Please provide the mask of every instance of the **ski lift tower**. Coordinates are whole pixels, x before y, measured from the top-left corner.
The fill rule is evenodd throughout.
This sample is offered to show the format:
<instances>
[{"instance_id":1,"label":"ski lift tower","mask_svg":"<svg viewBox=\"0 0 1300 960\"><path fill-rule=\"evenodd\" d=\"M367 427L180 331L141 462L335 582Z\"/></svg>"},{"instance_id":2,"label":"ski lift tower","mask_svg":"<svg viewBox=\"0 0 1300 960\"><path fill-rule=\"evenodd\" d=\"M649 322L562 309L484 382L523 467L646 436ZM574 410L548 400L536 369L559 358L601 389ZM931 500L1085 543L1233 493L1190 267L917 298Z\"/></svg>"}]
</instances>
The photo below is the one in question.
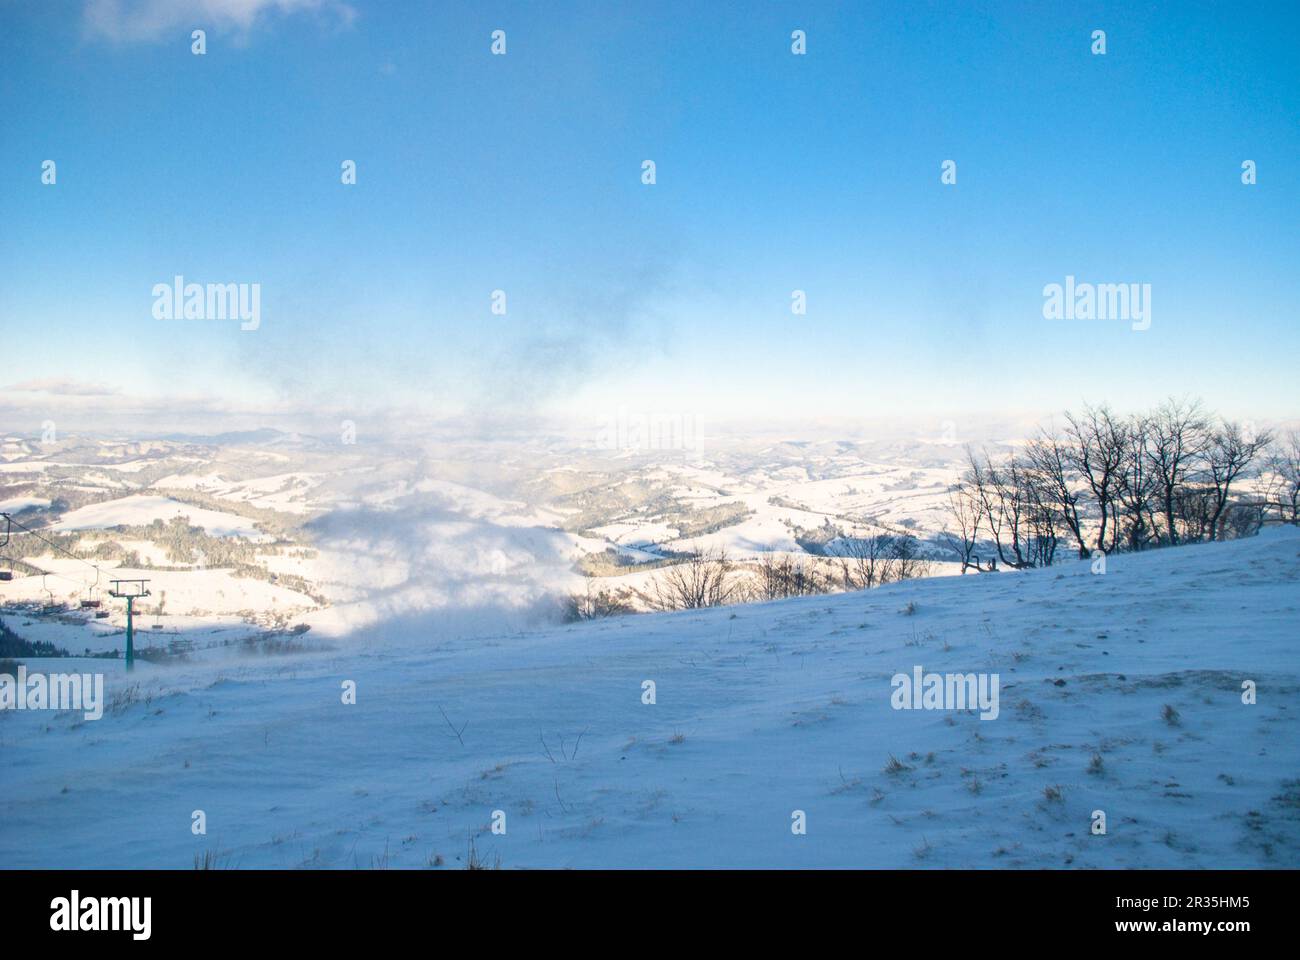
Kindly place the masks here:
<instances>
[{"instance_id":1,"label":"ski lift tower","mask_svg":"<svg viewBox=\"0 0 1300 960\"><path fill-rule=\"evenodd\" d=\"M110 581L109 595L115 598L127 599L126 653L126 671L132 671L134 667L133 633L133 603L134 599L151 596L148 587L149 580L139 579L137 580L114 580Z\"/></svg>"}]
</instances>

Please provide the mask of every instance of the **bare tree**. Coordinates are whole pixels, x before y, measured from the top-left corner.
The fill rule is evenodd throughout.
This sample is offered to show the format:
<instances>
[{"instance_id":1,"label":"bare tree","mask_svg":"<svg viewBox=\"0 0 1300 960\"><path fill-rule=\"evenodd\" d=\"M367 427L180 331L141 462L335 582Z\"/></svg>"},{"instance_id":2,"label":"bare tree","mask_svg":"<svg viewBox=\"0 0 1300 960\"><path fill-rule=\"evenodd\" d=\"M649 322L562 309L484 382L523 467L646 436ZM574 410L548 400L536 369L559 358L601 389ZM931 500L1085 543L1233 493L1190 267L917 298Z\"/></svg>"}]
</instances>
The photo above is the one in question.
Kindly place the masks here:
<instances>
[{"instance_id":1,"label":"bare tree","mask_svg":"<svg viewBox=\"0 0 1300 960\"><path fill-rule=\"evenodd\" d=\"M1125 432L1125 442L1119 480L1118 497L1125 526L1123 536L1130 550L1138 551L1146 548L1158 532L1154 514L1153 503L1157 488L1156 476L1150 469L1147 449L1150 424L1149 417L1140 415L1131 418Z\"/></svg>"},{"instance_id":2,"label":"bare tree","mask_svg":"<svg viewBox=\"0 0 1300 960\"><path fill-rule=\"evenodd\" d=\"M964 484L959 484L949 491L947 506L955 529L944 528L940 535L950 549L958 556L960 563L960 571L962 575L972 566L978 567L972 560L977 542L981 512L977 499Z\"/></svg>"},{"instance_id":3,"label":"bare tree","mask_svg":"<svg viewBox=\"0 0 1300 960\"><path fill-rule=\"evenodd\" d=\"M1122 469L1127 441L1125 425L1111 414L1105 405L1099 408L1086 407L1081 415L1065 414L1067 425L1063 450L1065 461L1083 481L1092 495L1097 514L1095 549L1105 551L1115 543L1107 541L1108 526L1113 523L1120 490Z\"/></svg>"},{"instance_id":4,"label":"bare tree","mask_svg":"<svg viewBox=\"0 0 1300 960\"><path fill-rule=\"evenodd\" d=\"M586 620L633 613L635 609L631 603L631 592L628 588L614 592L602 588L598 589L594 587L592 582L589 578L584 586L584 592L571 594L564 598L561 607L561 615L566 622Z\"/></svg>"},{"instance_id":5,"label":"bare tree","mask_svg":"<svg viewBox=\"0 0 1300 960\"><path fill-rule=\"evenodd\" d=\"M790 596L805 596L825 593L832 589L827 580L818 570L814 559L799 557L787 557L787 582Z\"/></svg>"},{"instance_id":6,"label":"bare tree","mask_svg":"<svg viewBox=\"0 0 1300 960\"><path fill-rule=\"evenodd\" d=\"M1152 415L1148 422L1150 433L1146 451L1149 466L1156 482L1156 493L1163 511L1168 542L1175 545L1179 542L1178 515L1181 494L1194 471L1206 444L1206 419L1199 402L1171 399Z\"/></svg>"},{"instance_id":7,"label":"bare tree","mask_svg":"<svg viewBox=\"0 0 1300 960\"><path fill-rule=\"evenodd\" d=\"M1268 503L1278 510L1280 519L1293 523L1300 522L1300 432L1293 430L1288 433L1285 441L1278 440L1271 452L1268 464L1269 476Z\"/></svg>"},{"instance_id":8,"label":"bare tree","mask_svg":"<svg viewBox=\"0 0 1300 960\"><path fill-rule=\"evenodd\" d=\"M1236 422L1224 421L1209 435L1204 451L1205 469L1212 491L1211 507L1208 522L1208 535L1211 540L1221 539L1223 534L1222 526L1229 501L1231 485L1245 474L1258 456L1271 442L1272 436L1267 430L1253 436Z\"/></svg>"},{"instance_id":9,"label":"bare tree","mask_svg":"<svg viewBox=\"0 0 1300 960\"><path fill-rule=\"evenodd\" d=\"M889 564L890 579L898 581L924 576L929 570L929 561L922 556L919 543L914 536L908 534L891 538L887 556Z\"/></svg>"},{"instance_id":10,"label":"bare tree","mask_svg":"<svg viewBox=\"0 0 1300 960\"><path fill-rule=\"evenodd\" d=\"M1056 551L1060 491L1070 495L1069 486L1051 487L1033 461L1013 455L995 464L985 452L982 464L972 453L970 457L971 468L966 477L969 488L981 509L981 518L993 539L998 558L1006 568L1022 569L1051 563Z\"/></svg>"},{"instance_id":11,"label":"bare tree","mask_svg":"<svg viewBox=\"0 0 1300 960\"><path fill-rule=\"evenodd\" d=\"M706 550L696 547L679 562L668 567L651 582L652 596L648 598L652 606L662 610L696 609L723 605L735 599L738 586L733 580L731 563L724 549Z\"/></svg>"},{"instance_id":12,"label":"bare tree","mask_svg":"<svg viewBox=\"0 0 1300 960\"><path fill-rule=\"evenodd\" d=\"M1083 528L1080 507L1081 496L1074 481L1071 466L1071 456L1066 445L1055 436L1045 431L1027 445L1026 456L1035 474L1035 480L1043 502L1047 504L1075 541L1080 558L1089 556Z\"/></svg>"},{"instance_id":13,"label":"bare tree","mask_svg":"<svg viewBox=\"0 0 1300 960\"><path fill-rule=\"evenodd\" d=\"M888 577L887 556L892 538L887 534L877 534L864 537L842 538L838 548L842 577L846 589L853 590L868 589L886 582Z\"/></svg>"},{"instance_id":14,"label":"bare tree","mask_svg":"<svg viewBox=\"0 0 1300 960\"><path fill-rule=\"evenodd\" d=\"M783 556L768 547L762 551L756 566L756 585L753 592L757 599L765 601L783 598L786 594L784 584L785 580Z\"/></svg>"},{"instance_id":15,"label":"bare tree","mask_svg":"<svg viewBox=\"0 0 1300 960\"><path fill-rule=\"evenodd\" d=\"M752 592L761 600L771 600L794 596L803 596L828 592L832 587L818 570L813 562L802 557L792 557L787 554L779 554L769 549L764 551L758 560L756 584Z\"/></svg>"}]
</instances>

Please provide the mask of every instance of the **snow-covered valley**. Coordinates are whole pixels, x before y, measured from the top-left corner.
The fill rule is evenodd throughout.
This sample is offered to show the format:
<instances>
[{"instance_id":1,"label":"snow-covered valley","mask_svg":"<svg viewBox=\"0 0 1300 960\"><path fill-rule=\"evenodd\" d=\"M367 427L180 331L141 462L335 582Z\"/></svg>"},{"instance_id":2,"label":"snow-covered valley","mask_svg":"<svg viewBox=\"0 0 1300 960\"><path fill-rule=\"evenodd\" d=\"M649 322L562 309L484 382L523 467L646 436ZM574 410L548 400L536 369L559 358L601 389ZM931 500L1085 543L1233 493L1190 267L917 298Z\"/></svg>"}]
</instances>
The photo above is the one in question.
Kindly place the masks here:
<instances>
[{"instance_id":1,"label":"snow-covered valley","mask_svg":"<svg viewBox=\"0 0 1300 960\"><path fill-rule=\"evenodd\" d=\"M951 572L955 564L939 539L948 489L960 470L960 450L922 438L902 445L719 439L706 450L631 451L594 448L590 437L567 441L350 445L336 440L266 431L233 439L136 441L78 438L43 445L11 436L0 451L0 500L17 523L0 563L14 577L0 586L0 615L19 635L72 653L121 651L125 621L123 604L108 602L111 579L148 579L150 595L137 609L147 617L141 641L147 656L192 655L297 627L335 638L395 616L491 607L524 624L555 610L559 599L591 588L618 594L631 610L648 610L660 569L694 550L723 551L743 569L768 554L815 563L833 575L836 536L914 536L932 574Z\"/></svg>"}]
</instances>

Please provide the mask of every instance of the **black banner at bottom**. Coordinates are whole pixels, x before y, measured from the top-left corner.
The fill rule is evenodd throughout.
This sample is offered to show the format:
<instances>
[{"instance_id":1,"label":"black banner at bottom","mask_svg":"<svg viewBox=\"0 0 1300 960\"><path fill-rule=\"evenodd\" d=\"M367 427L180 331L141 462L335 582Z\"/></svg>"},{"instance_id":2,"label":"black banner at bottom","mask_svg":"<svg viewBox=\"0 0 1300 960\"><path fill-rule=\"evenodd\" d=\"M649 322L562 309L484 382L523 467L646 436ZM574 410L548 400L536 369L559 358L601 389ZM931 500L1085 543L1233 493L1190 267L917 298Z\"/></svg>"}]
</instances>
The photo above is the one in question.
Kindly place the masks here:
<instances>
[{"instance_id":1,"label":"black banner at bottom","mask_svg":"<svg viewBox=\"0 0 1300 960\"><path fill-rule=\"evenodd\" d=\"M846 923L869 942L988 935L996 930L996 943L1019 935L1048 936L1047 944L1132 940L1185 946L1195 940L1229 949L1262 934L1277 937L1291 924L1282 918L1297 874L1285 871L932 872L928 871L694 871L494 872L476 878L463 871L0 871L6 944L77 939L75 945L149 943L212 947L257 942L336 947L353 942L374 944L376 936L415 936L444 924L447 932L499 939L565 929L575 933L622 928L660 936L675 929L698 930L700 924L743 941L748 933L767 938L776 925L843 935Z\"/></svg>"}]
</instances>

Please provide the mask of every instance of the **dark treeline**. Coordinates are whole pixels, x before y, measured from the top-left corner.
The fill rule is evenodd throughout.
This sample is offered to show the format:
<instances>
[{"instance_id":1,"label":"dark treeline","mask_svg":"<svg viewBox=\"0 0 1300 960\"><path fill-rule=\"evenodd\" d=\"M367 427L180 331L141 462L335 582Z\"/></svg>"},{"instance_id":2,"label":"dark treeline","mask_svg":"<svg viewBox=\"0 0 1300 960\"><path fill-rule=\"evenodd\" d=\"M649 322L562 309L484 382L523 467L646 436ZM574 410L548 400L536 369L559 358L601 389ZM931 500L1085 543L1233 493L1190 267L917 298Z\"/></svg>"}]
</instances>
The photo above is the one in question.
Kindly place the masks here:
<instances>
[{"instance_id":1,"label":"dark treeline","mask_svg":"<svg viewBox=\"0 0 1300 960\"><path fill-rule=\"evenodd\" d=\"M1061 429L1043 429L1016 452L998 457L968 449L969 468L948 499L952 524L943 536L961 560L961 569L988 569L993 561L1013 569L1047 566L1063 554L1087 557L1097 552L1138 551L1160 546L1235 538L1255 534L1268 519L1296 522L1300 500L1300 438L1293 432L1281 443L1270 433L1208 414L1197 401L1170 400L1152 412L1119 417L1104 405L1066 414ZM981 561L981 549L993 551Z\"/></svg>"}]
</instances>

